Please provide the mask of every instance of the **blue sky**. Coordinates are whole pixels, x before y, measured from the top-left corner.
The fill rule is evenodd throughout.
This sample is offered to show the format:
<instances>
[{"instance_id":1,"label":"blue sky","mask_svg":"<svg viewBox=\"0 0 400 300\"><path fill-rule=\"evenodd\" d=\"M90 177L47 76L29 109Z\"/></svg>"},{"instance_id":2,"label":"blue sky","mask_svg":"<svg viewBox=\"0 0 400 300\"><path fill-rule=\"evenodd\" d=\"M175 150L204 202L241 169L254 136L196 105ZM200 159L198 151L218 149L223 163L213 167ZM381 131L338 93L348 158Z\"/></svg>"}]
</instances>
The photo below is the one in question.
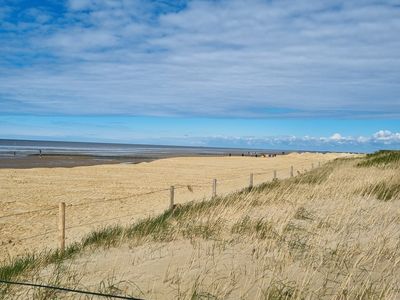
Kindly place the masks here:
<instances>
[{"instance_id":1,"label":"blue sky","mask_svg":"<svg viewBox=\"0 0 400 300\"><path fill-rule=\"evenodd\" d=\"M104 0L36 1L0 0L0 138L8 138L174 144L187 145L354 151L371 151L376 149L400 147L400 16L400 1L342 1L206 0L180 1Z\"/></svg>"}]
</instances>

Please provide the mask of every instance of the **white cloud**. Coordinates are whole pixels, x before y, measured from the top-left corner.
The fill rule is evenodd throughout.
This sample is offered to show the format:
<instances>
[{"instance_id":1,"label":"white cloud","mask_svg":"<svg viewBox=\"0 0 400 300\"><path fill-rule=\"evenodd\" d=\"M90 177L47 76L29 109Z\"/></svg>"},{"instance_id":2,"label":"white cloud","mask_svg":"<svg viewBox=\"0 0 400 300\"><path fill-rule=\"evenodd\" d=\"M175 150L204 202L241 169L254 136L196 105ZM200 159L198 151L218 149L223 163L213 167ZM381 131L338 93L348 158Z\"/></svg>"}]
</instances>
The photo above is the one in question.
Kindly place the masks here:
<instances>
[{"instance_id":1,"label":"white cloud","mask_svg":"<svg viewBox=\"0 0 400 300\"><path fill-rule=\"evenodd\" d=\"M243 146L248 145L254 147L264 148L273 147L279 147L282 149L334 149L376 149L388 147L393 148L400 148L400 133L393 133L387 130L382 130L370 136L349 136L345 137L338 133L333 134L331 137L318 137L306 136L302 137L292 136L253 137L240 137L222 136L198 138L205 145Z\"/></svg>"},{"instance_id":2,"label":"white cloud","mask_svg":"<svg viewBox=\"0 0 400 300\"><path fill-rule=\"evenodd\" d=\"M372 1L330 1L302 0L295 3L288 1L205 1L195 0L182 7L174 6L182 1L171 2L120 0L70 0L65 11L53 16L42 7L41 13L35 12L35 20L12 21L6 18L0 21L0 26L9 31L0 33L0 77L0 112L29 112L83 114L175 115L260 117L281 116L298 117L317 116L364 117L400 117L400 74L400 41L397 37L400 27L400 10L395 1L376 2ZM269 108L280 108L279 112L270 113Z\"/></svg>"},{"instance_id":3,"label":"white cloud","mask_svg":"<svg viewBox=\"0 0 400 300\"><path fill-rule=\"evenodd\" d=\"M330 140L337 141L339 141L343 139L344 138L340 135L342 134L336 133L334 134L330 137Z\"/></svg>"},{"instance_id":4,"label":"white cloud","mask_svg":"<svg viewBox=\"0 0 400 300\"><path fill-rule=\"evenodd\" d=\"M47 46L52 47L56 47L61 50L73 51L76 52L94 49L99 49L110 48L114 47L117 43L118 39L113 33L102 30L95 31L90 29L75 28L77 29L68 29L68 34L65 34L65 32L61 32L53 36L47 40Z\"/></svg>"},{"instance_id":5,"label":"white cloud","mask_svg":"<svg viewBox=\"0 0 400 300\"><path fill-rule=\"evenodd\" d=\"M391 131L387 130L380 130L373 135L373 139L376 141L383 142L386 144L390 144L394 142L399 142L400 144L400 133L392 133Z\"/></svg>"}]
</instances>

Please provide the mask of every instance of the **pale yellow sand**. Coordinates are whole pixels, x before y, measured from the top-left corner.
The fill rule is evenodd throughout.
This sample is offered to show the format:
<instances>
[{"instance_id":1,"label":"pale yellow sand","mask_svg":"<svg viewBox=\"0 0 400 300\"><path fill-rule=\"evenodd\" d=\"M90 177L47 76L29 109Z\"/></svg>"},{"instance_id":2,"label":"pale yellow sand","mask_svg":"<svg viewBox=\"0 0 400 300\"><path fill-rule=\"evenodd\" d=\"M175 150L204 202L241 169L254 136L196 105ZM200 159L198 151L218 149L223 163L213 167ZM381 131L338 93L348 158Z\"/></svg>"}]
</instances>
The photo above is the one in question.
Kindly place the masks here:
<instances>
[{"instance_id":1,"label":"pale yellow sand","mask_svg":"<svg viewBox=\"0 0 400 300\"><path fill-rule=\"evenodd\" d=\"M25 251L40 250L57 247L58 202L65 202L67 206L66 219L67 244L77 240L94 228L117 223L125 224L144 217L160 213L169 206L169 186L174 185L178 188L175 192L176 204L211 196L213 178L218 179L217 194L232 192L248 185L250 173L254 173L254 184L272 180L273 170L277 170L278 179L288 177L290 173L290 166L294 165L294 172L309 170L312 164L317 165L348 154L328 154L295 153L273 158L237 157L189 157L162 159L149 163L108 165L68 168L0 169L0 246L1 260L20 254ZM10 215L49 208L51 209L30 214Z\"/></svg>"},{"instance_id":2,"label":"pale yellow sand","mask_svg":"<svg viewBox=\"0 0 400 300\"><path fill-rule=\"evenodd\" d=\"M190 205L162 220L156 218L132 231L108 233L104 238L82 250L72 258L59 263L48 265L48 261L37 261L34 270L21 276L20 281L60 285L66 287L153 299L298 299L400 299L400 222L399 165L392 164L385 167L357 167L359 160L338 161L292 180L281 181L247 193L234 194L228 197L211 201L209 205ZM77 294L61 293L53 295L37 289L16 287L6 293L17 299L46 299L52 297L59 299L78 299Z\"/></svg>"}]
</instances>

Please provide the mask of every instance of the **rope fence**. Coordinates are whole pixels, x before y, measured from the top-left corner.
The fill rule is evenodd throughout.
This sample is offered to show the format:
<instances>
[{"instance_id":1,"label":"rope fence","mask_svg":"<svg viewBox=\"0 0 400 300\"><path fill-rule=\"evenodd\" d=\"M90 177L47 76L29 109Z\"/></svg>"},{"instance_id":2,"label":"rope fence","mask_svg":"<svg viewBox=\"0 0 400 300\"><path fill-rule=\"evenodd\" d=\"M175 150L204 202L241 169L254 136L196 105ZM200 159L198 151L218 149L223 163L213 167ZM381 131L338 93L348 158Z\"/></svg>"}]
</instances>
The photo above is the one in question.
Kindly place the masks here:
<instances>
[{"instance_id":1,"label":"rope fence","mask_svg":"<svg viewBox=\"0 0 400 300\"><path fill-rule=\"evenodd\" d=\"M111 218L97 221L72 226L66 227L66 229L71 229L83 227L92 225L97 224L99 224L115 220L130 217L132 217L132 214L127 214L129 215L124 215Z\"/></svg>"},{"instance_id":2,"label":"rope fence","mask_svg":"<svg viewBox=\"0 0 400 300\"><path fill-rule=\"evenodd\" d=\"M143 196L158 193L163 191L167 191L170 189L160 189L158 190L153 191L137 194L131 194L127 196L115 198L105 199L98 200L94 201L86 202L87 203L72 204L68 205L68 207L72 207L87 206L89 205L102 203L120 201L125 200L129 200L135 197Z\"/></svg>"},{"instance_id":3,"label":"rope fence","mask_svg":"<svg viewBox=\"0 0 400 300\"><path fill-rule=\"evenodd\" d=\"M50 211L57 209L57 206L52 206L54 207L50 207L42 209L35 210L31 211L28 211L12 214L0 216L0 219L7 218L15 216L19 216L24 215L37 213L41 212Z\"/></svg>"},{"instance_id":4,"label":"rope fence","mask_svg":"<svg viewBox=\"0 0 400 300\"><path fill-rule=\"evenodd\" d=\"M49 234L58 232L58 230L51 230L49 231L48 231L44 233L31 236L19 239L14 241L15 242L19 242L32 239L39 237L41 237L49 235Z\"/></svg>"},{"instance_id":5,"label":"rope fence","mask_svg":"<svg viewBox=\"0 0 400 300\"><path fill-rule=\"evenodd\" d=\"M132 214L127 214L107 219L84 223L65 227L65 208L82 207L117 201L127 202L142 196L152 195L169 191L170 192L168 209L172 209L176 206L175 202L176 190L188 189L190 192L192 187L201 188L209 187L211 198L217 196L218 186L222 183L229 183L243 179L249 179L247 187L252 188L254 185L254 176L268 175L273 180L278 180L278 175L284 172L291 177L295 177L293 165L289 169L285 168L277 169L270 169L264 172L250 173L249 175L236 177L231 179L213 179L203 183L189 184L178 184L167 188L159 189L147 192L131 194L126 196L106 199L101 199L82 203L65 205L65 202L60 202L60 206L52 206L30 211L28 211L0 216L0 219L3 219L18 216L39 214L43 212L54 211L59 210L58 215L58 230L49 230L44 233L34 235L15 240L13 242L20 242L46 236L55 233L59 232L59 248L63 251L65 248L65 231L71 229L83 227L98 224L106 223L114 220L126 218L132 216ZM315 168L315 164L311 163L311 170ZM257 183L267 182L264 179ZM322 165L318 161L318 166Z\"/></svg>"}]
</instances>

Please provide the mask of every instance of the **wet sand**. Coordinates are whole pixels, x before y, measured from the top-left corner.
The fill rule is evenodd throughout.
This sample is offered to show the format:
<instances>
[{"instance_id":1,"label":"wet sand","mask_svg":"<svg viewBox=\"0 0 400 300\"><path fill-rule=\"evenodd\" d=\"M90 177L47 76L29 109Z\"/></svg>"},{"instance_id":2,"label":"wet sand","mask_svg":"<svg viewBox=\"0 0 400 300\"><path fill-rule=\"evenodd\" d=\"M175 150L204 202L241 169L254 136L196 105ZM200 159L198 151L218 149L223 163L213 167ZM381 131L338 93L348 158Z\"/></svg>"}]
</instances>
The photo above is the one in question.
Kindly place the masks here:
<instances>
[{"instance_id":1,"label":"wet sand","mask_svg":"<svg viewBox=\"0 0 400 300\"><path fill-rule=\"evenodd\" d=\"M19 169L42 168L68 168L84 166L92 166L110 164L135 164L143 162L150 162L159 159L178 157L205 157L214 156L221 157L228 156L228 153L220 154L218 155L214 153L211 154L190 152L184 153L159 153L155 152L155 153L132 156L107 156L103 155L99 156L89 155L80 155L48 154L38 155L18 156L0 157L0 169ZM241 153L237 152L238 153L232 153L232 156L241 156Z\"/></svg>"},{"instance_id":2,"label":"wet sand","mask_svg":"<svg viewBox=\"0 0 400 300\"><path fill-rule=\"evenodd\" d=\"M58 168L56 167L68 168L82 166L90 166L108 164L131 163L149 162L160 158L160 156L137 156L133 157L127 156L128 157L108 156L96 156L74 155L50 155L46 154L41 156L37 155L23 156L0 158L0 169L7 169L11 168L16 169L45 168Z\"/></svg>"}]
</instances>

